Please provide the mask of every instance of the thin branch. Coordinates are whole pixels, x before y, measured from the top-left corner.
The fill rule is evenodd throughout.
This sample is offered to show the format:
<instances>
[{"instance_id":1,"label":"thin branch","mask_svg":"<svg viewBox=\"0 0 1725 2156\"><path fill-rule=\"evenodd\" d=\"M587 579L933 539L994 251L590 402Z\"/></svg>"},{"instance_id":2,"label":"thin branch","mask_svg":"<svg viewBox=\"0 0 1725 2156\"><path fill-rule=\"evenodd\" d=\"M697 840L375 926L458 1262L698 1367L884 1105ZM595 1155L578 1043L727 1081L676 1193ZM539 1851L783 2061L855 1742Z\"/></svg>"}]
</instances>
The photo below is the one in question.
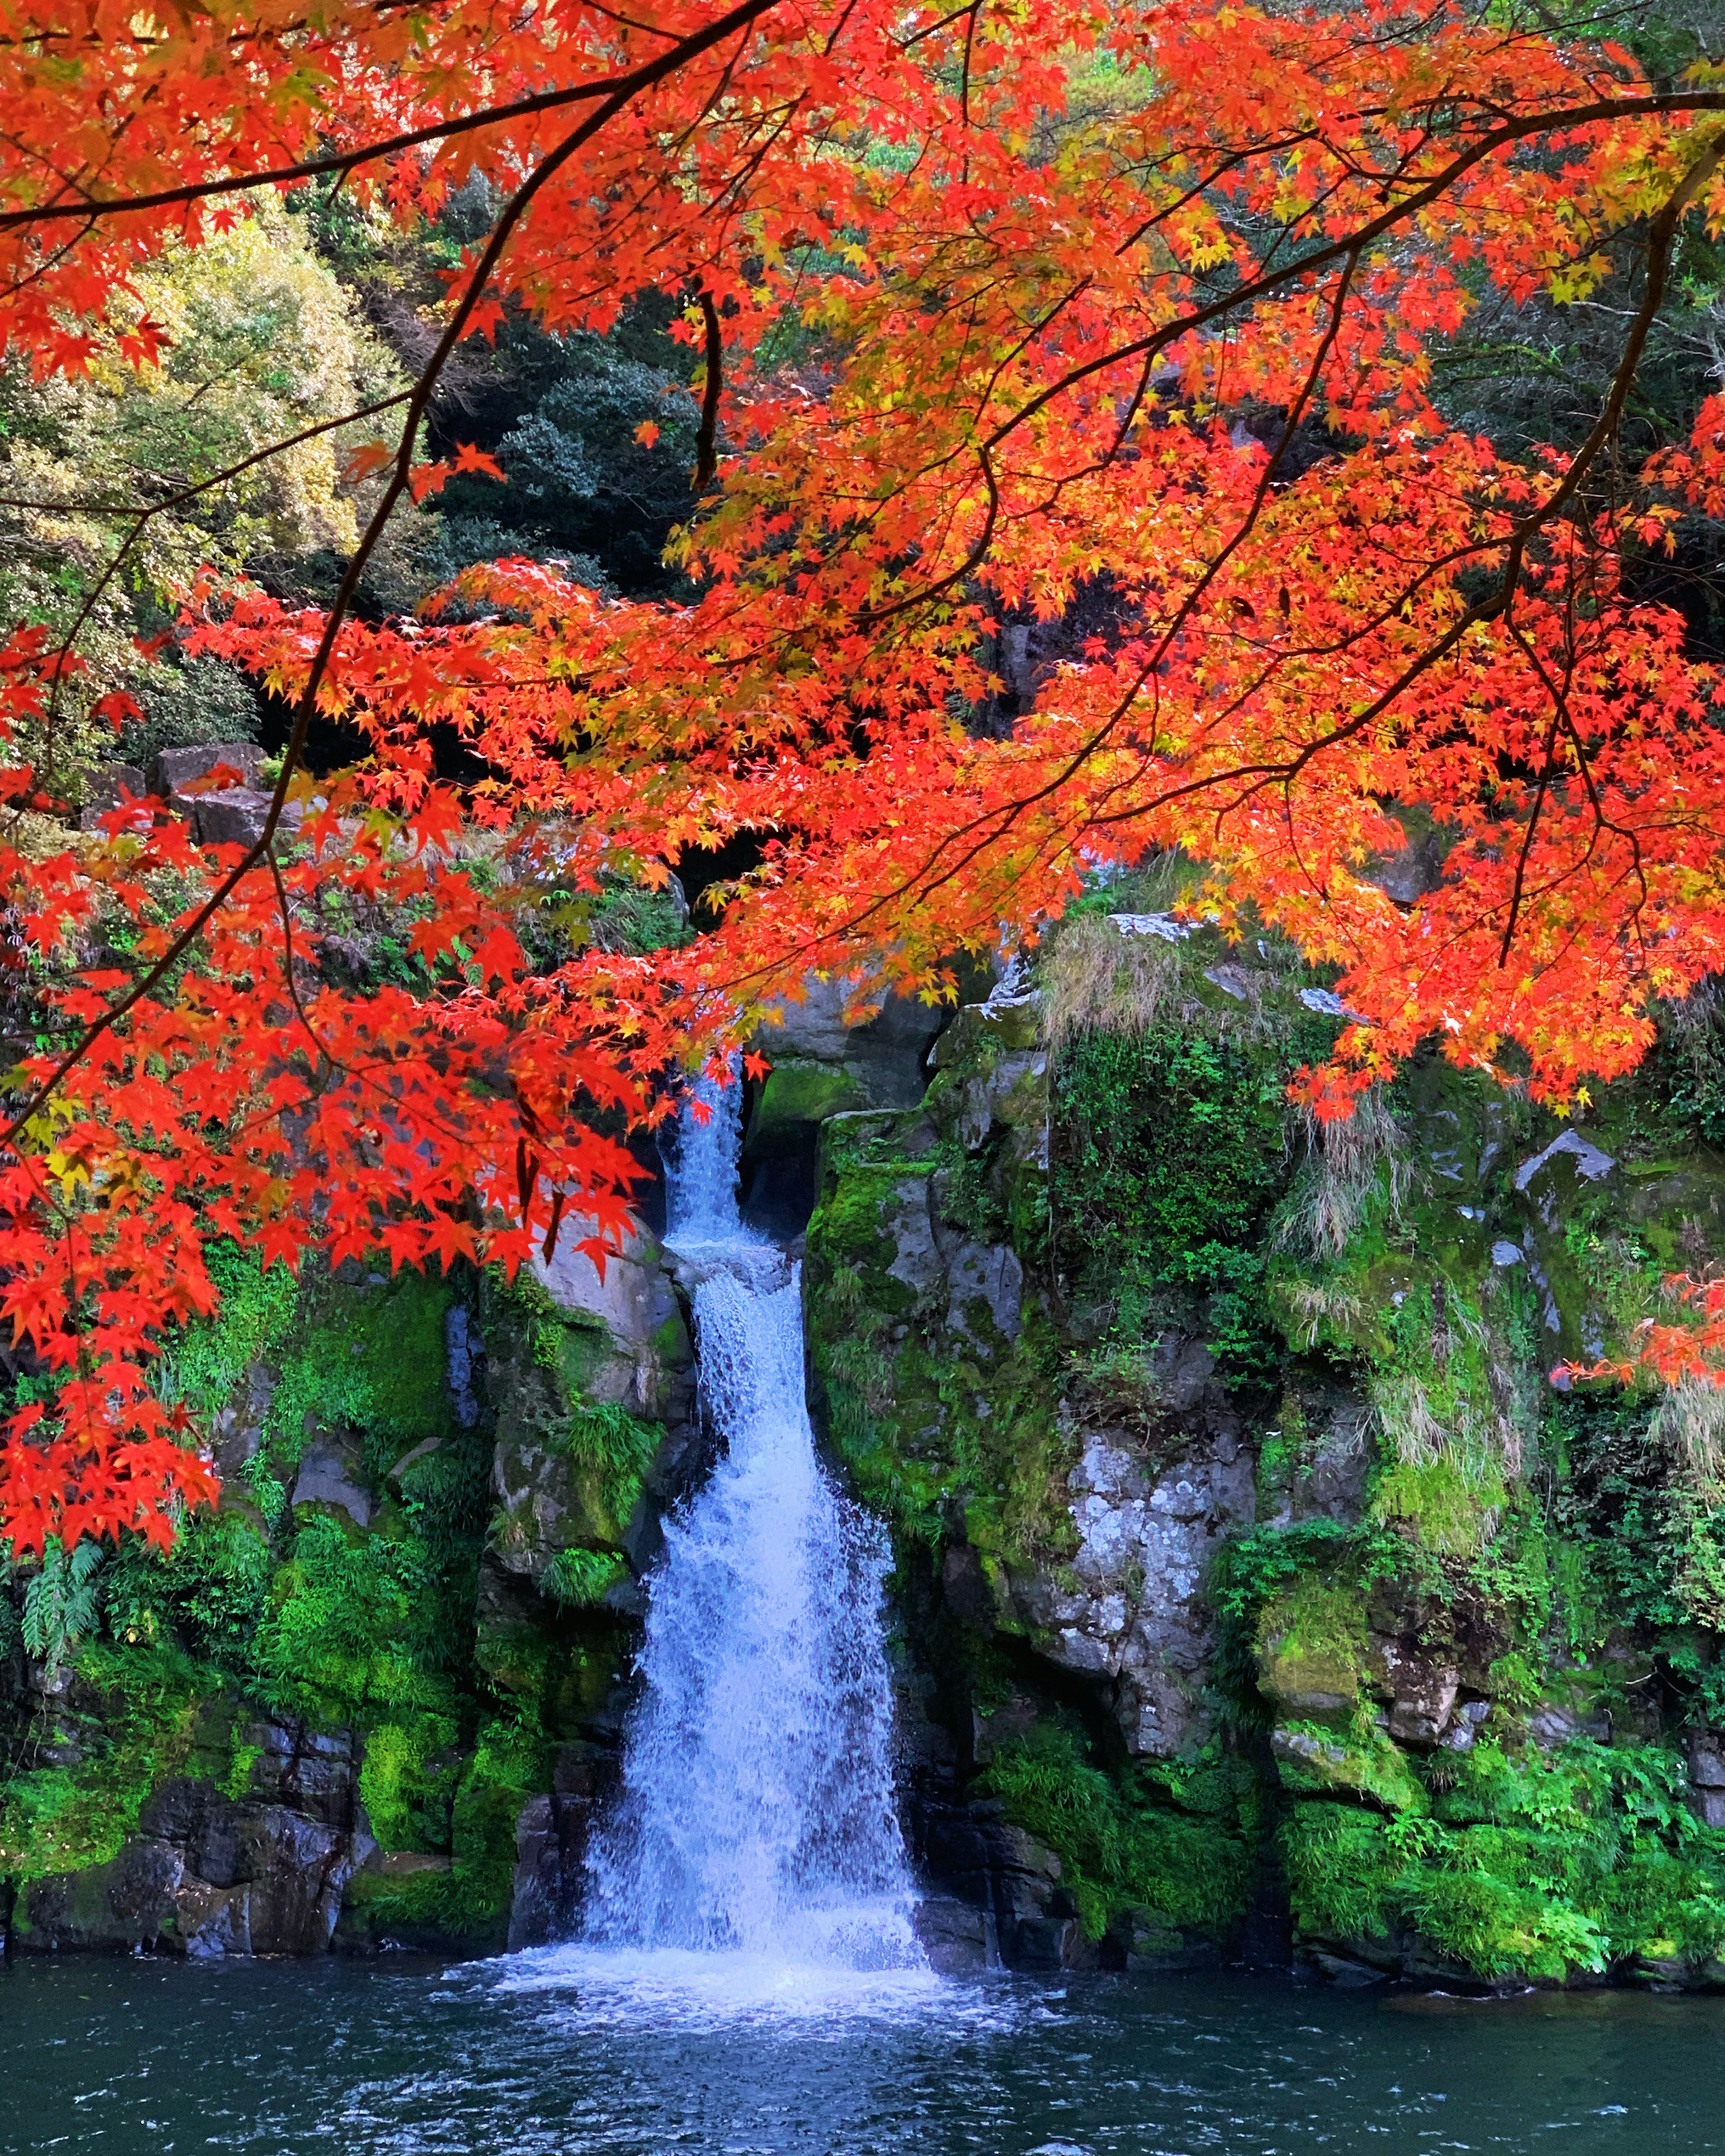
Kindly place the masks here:
<instances>
[{"instance_id":1,"label":"thin branch","mask_svg":"<svg viewBox=\"0 0 1725 2156\"><path fill-rule=\"evenodd\" d=\"M697 295L704 326L705 367L694 485L696 491L703 490L714 479L717 468L716 438L722 383L723 344L719 314L711 293L704 285Z\"/></svg>"},{"instance_id":2,"label":"thin branch","mask_svg":"<svg viewBox=\"0 0 1725 2156\"><path fill-rule=\"evenodd\" d=\"M664 79L663 60L685 55L699 40L701 51L754 19L778 0L746 0L705 30L678 43L669 53L626 72L560 90L543 91L506 105L432 123L362 146L250 174L234 175L133 197L91 198L0 213L0 230L69 218L98 218L185 205L216 196L283 185L331 173L347 174L363 165L420 146L598 99L627 98Z\"/></svg>"},{"instance_id":3,"label":"thin branch","mask_svg":"<svg viewBox=\"0 0 1725 2156\"><path fill-rule=\"evenodd\" d=\"M193 945L244 877L267 855L280 823L293 775L301 761L318 694L362 572L401 496L408 489L413 445L439 377L521 218L542 187L640 92L678 71L770 10L778 0L740 0L740 3L643 68L619 80L603 104L544 158L502 211L458 305L411 394L394 472L343 575L300 696L282 767L259 835L198 907L151 969L95 1021L31 1092L0 1137L0 1148L13 1149L26 1125L95 1043L150 993Z\"/></svg>"}]
</instances>

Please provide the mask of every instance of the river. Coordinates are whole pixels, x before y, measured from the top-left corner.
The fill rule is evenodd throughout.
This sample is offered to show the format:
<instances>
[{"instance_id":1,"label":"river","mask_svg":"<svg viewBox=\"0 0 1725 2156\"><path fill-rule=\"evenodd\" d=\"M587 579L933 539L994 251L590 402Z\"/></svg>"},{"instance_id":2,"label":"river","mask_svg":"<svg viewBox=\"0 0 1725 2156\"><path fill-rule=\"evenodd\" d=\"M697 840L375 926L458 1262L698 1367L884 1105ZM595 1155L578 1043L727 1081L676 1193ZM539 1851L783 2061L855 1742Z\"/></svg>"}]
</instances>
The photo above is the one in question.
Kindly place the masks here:
<instances>
[{"instance_id":1,"label":"river","mask_svg":"<svg viewBox=\"0 0 1725 2156\"><path fill-rule=\"evenodd\" d=\"M390 1956L375 1961L213 1965L90 1958L21 1962L0 1973L0 2153L146 2156L215 2149L275 2156L1403 2156L1404 2153L1625 2156L1725 2150L1725 2000L1592 1992L1478 2002L1313 1990L1213 1977L1158 1983L1091 1978L1052 1988L1008 1979L971 1984L901 1974L787 1989L737 1966L685 1987L557 1949L444 1969Z\"/></svg>"},{"instance_id":2,"label":"river","mask_svg":"<svg viewBox=\"0 0 1725 2156\"><path fill-rule=\"evenodd\" d=\"M59 2150L128 2156L216 2149L275 2156L1353 2156L1353 2153L1725 2151L1725 1999L1542 1994L1489 2002L1308 1990L1244 1979L942 1979L926 1967L910 1922L914 1890L896 1821L891 1765L891 1695L880 1622L886 1541L821 1466L803 1396L800 1304L795 1270L737 1216L736 1087L690 1115L672 1192L672 1243L694 1294L703 1399L723 1453L706 1485L670 1522L652 1594L617 1804L594 1842L582 1940L485 1963L437 1966L398 1954L312 1964L28 1958L0 1973L0 2156Z\"/></svg>"}]
</instances>

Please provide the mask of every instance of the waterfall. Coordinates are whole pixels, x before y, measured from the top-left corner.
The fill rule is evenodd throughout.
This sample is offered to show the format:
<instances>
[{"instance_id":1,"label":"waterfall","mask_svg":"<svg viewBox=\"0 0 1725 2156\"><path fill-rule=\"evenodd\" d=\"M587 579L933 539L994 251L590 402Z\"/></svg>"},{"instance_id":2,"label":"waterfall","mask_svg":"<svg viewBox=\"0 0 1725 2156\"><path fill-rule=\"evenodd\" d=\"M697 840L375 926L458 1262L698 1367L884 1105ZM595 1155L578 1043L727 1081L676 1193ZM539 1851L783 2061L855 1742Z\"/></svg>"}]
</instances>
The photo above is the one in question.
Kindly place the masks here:
<instances>
[{"instance_id":1,"label":"waterfall","mask_svg":"<svg viewBox=\"0 0 1725 2156\"><path fill-rule=\"evenodd\" d=\"M744 1229L737 1200L740 1087L699 1093L712 1113L705 1125L685 1110L671 1183L668 1243L692 1281L701 1399L725 1450L707 1485L665 1525L665 1550L649 1581L639 1701L625 1730L621 1793L588 1854L586 1937L599 1947L695 1950L858 1969L921 1967L911 1920L914 1898L896 1814L891 1768L891 1695L881 1632L882 1583L891 1559L885 1531L836 1489L818 1458L806 1404L799 1276L778 1250Z\"/></svg>"}]
</instances>

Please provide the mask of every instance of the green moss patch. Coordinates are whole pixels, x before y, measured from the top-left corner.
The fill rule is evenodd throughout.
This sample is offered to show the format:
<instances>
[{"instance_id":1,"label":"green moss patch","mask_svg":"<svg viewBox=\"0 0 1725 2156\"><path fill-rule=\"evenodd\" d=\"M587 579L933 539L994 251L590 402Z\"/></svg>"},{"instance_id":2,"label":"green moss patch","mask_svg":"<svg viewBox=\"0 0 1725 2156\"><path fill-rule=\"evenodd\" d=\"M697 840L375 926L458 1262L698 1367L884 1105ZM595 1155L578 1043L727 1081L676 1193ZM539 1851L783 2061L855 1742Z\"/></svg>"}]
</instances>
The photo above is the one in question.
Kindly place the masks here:
<instances>
[{"instance_id":1,"label":"green moss patch","mask_svg":"<svg viewBox=\"0 0 1725 2156\"><path fill-rule=\"evenodd\" d=\"M1224 1819L1213 1803L1194 1814L1166 1801L1168 1790L1140 1771L1114 1777L1091 1762L1080 1742L1068 1731L1052 1726L1039 1732L1032 1742L1004 1752L983 1778L986 1787L1003 1800L1009 1817L1053 1850L1060 1860L1062 1884L1072 1893L1086 1935L1099 1938L1117 1916L1129 1909L1147 1912L1164 1923L1220 1933L1245 1912L1254 1871L1250 1845L1239 1828L1239 1781L1217 1761L1210 1762L1210 1779L1228 1781Z\"/></svg>"}]
</instances>

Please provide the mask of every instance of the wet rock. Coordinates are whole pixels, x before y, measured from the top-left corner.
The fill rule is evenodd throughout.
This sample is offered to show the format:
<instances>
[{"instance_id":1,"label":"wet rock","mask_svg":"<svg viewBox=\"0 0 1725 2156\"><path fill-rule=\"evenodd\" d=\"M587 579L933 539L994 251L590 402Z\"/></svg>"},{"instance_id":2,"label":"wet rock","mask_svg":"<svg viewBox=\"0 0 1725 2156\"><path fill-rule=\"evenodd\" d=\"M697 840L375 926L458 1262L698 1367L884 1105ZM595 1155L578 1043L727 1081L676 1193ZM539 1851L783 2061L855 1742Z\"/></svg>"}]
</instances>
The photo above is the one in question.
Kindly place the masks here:
<instances>
[{"instance_id":1,"label":"wet rock","mask_svg":"<svg viewBox=\"0 0 1725 2156\"><path fill-rule=\"evenodd\" d=\"M15 1949L28 1951L142 1947L174 1932L177 1915L177 1899L185 1871L183 1853L171 1844L136 1840L107 1864L32 1881L20 1892L8 1939Z\"/></svg>"},{"instance_id":2,"label":"wet rock","mask_svg":"<svg viewBox=\"0 0 1725 2156\"><path fill-rule=\"evenodd\" d=\"M1313 1969L1326 1980L1341 1989L1360 1989L1372 1987L1390 1980L1387 1972L1363 1962L1316 1948L1307 1957Z\"/></svg>"},{"instance_id":3,"label":"wet rock","mask_svg":"<svg viewBox=\"0 0 1725 2156\"><path fill-rule=\"evenodd\" d=\"M901 1281L920 1298L938 1296L946 1282L945 1262L931 1213L931 1178L919 1174L898 1180L881 1212L882 1230L892 1239L896 1252L886 1270L890 1276Z\"/></svg>"},{"instance_id":4,"label":"wet rock","mask_svg":"<svg viewBox=\"0 0 1725 2156\"><path fill-rule=\"evenodd\" d=\"M225 1485L234 1481L245 1463L259 1450L275 1388L274 1373L265 1363L257 1361L249 1365L243 1382L210 1419L210 1435L218 1471Z\"/></svg>"},{"instance_id":5,"label":"wet rock","mask_svg":"<svg viewBox=\"0 0 1725 2156\"><path fill-rule=\"evenodd\" d=\"M1411 906L1421 898L1441 886L1445 861L1453 839L1440 829L1434 827L1417 834L1401 848L1377 857L1363 873L1363 880L1373 884L1399 906Z\"/></svg>"},{"instance_id":6,"label":"wet rock","mask_svg":"<svg viewBox=\"0 0 1725 2156\"><path fill-rule=\"evenodd\" d=\"M774 1060L747 1125L744 1156L752 1161L796 1151L806 1127L822 1123L833 1115L865 1108L869 1103L861 1080L843 1063L836 1065L802 1059Z\"/></svg>"},{"instance_id":7,"label":"wet rock","mask_svg":"<svg viewBox=\"0 0 1725 2156\"><path fill-rule=\"evenodd\" d=\"M936 1070L943 1071L980 1060L991 1060L1003 1054L1039 1052L1043 998L1040 990L1004 981L997 984L985 1001L962 1005L934 1045L929 1059Z\"/></svg>"},{"instance_id":8,"label":"wet rock","mask_svg":"<svg viewBox=\"0 0 1725 2156\"><path fill-rule=\"evenodd\" d=\"M1165 913L1111 913L1106 917L1122 937L1149 936L1170 942L1186 941L1193 932L1193 925Z\"/></svg>"},{"instance_id":9,"label":"wet rock","mask_svg":"<svg viewBox=\"0 0 1725 2156\"><path fill-rule=\"evenodd\" d=\"M1574 1161L1576 1175L1589 1182L1604 1179L1616 1166L1615 1160L1585 1138L1579 1130L1567 1129L1543 1150L1521 1163L1514 1178L1517 1193L1526 1193L1536 1177L1553 1160L1566 1156Z\"/></svg>"},{"instance_id":10,"label":"wet rock","mask_svg":"<svg viewBox=\"0 0 1725 2156\"><path fill-rule=\"evenodd\" d=\"M1322 1015L1358 1024L1368 1023L1361 1014L1346 1004L1330 989L1307 988L1299 990L1298 999L1307 1008Z\"/></svg>"},{"instance_id":11,"label":"wet rock","mask_svg":"<svg viewBox=\"0 0 1725 2156\"><path fill-rule=\"evenodd\" d=\"M593 1353L582 1373L585 1396L594 1402L618 1404L648 1419L662 1415L693 1358L676 1295L656 1245L644 1235L634 1236L621 1253L608 1256L603 1278L593 1258L577 1246L593 1224L578 1217L567 1219L551 1260L535 1254L532 1272L562 1312L593 1322Z\"/></svg>"},{"instance_id":12,"label":"wet rock","mask_svg":"<svg viewBox=\"0 0 1725 2156\"><path fill-rule=\"evenodd\" d=\"M1480 1700L1466 1703L1457 1709L1454 1719L1440 1740L1445 1748L1460 1753L1465 1753L1471 1749L1491 1710L1489 1702Z\"/></svg>"},{"instance_id":13,"label":"wet rock","mask_svg":"<svg viewBox=\"0 0 1725 2156\"><path fill-rule=\"evenodd\" d=\"M997 1922L992 1910L952 1897L930 1895L920 1901L912 1917L916 1935L932 1969L942 1975L965 1975L1001 1967Z\"/></svg>"},{"instance_id":14,"label":"wet rock","mask_svg":"<svg viewBox=\"0 0 1725 2156\"><path fill-rule=\"evenodd\" d=\"M1553 1702L1542 1702L1529 1716L1527 1722L1528 1735L1543 1750L1555 1750L1582 1736L1599 1743L1609 1743L1613 1732L1610 1715L1601 1712L1589 1713Z\"/></svg>"},{"instance_id":15,"label":"wet rock","mask_svg":"<svg viewBox=\"0 0 1725 2156\"><path fill-rule=\"evenodd\" d=\"M507 1939L510 1949L546 1944L570 1935L577 1927L581 1904L587 1850L597 1810L593 1792L554 1791L531 1799L519 1815L516 1831L516 1856Z\"/></svg>"},{"instance_id":16,"label":"wet rock","mask_svg":"<svg viewBox=\"0 0 1725 2156\"><path fill-rule=\"evenodd\" d=\"M484 1390L485 1349L482 1338L466 1307L456 1303L445 1312L444 1325L447 1368L446 1382L457 1426L464 1430L474 1428L479 1420L480 1398Z\"/></svg>"},{"instance_id":17,"label":"wet rock","mask_svg":"<svg viewBox=\"0 0 1725 2156\"><path fill-rule=\"evenodd\" d=\"M313 1736L285 1725L268 1722L239 1732L254 1756L247 1791L236 1798L193 1775L171 1778L151 1796L124 1848L108 1863L31 1882L14 1912L12 1943L20 1949L141 1948L195 1956L318 1953L329 1948L348 1879L376 1851L355 1795L352 1755L345 1738Z\"/></svg>"},{"instance_id":18,"label":"wet rock","mask_svg":"<svg viewBox=\"0 0 1725 2156\"><path fill-rule=\"evenodd\" d=\"M1689 1801L1691 1809L1696 1818L1705 1826L1712 1828L1725 1827L1725 1789L1708 1788L1692 1789Z\"/></svg>"},{"instance_id":19,"label":"wet rock","mask_svg":"<svg viewBox=\"0 0 1725 2156\"><path fill-rule=\"evenodd\" d=\"M1427 1796L1403 1751L1385 1736L1374 1731L1370 1743L1340 1732L1278 1725L1271 1736L1271 1749L1284 1787L1295 1794L1307 1795L1342 1793L1370 1799L1389 1811L1420 1813L1427 1809Z\"/></svg>"}]
</instances>

